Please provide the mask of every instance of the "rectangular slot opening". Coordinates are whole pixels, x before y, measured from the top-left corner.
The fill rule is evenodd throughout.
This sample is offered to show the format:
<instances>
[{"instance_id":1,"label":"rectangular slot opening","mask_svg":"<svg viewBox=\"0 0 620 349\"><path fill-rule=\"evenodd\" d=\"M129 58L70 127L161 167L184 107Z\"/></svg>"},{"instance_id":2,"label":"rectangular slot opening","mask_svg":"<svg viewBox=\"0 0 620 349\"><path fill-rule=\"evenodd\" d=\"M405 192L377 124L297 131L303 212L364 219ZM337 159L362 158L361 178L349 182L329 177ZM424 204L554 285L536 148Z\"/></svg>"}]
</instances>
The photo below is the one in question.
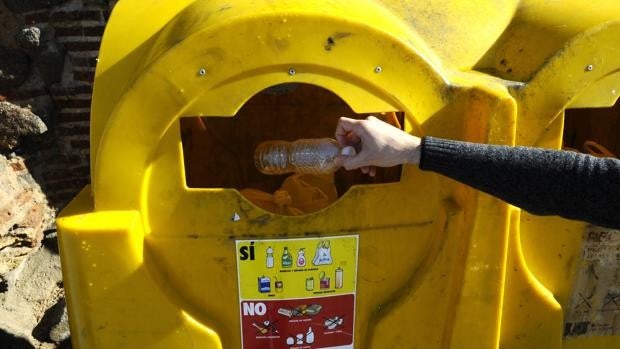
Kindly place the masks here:
<instances>
[{"instance_id":1,"label":"rectangular slot opening","mask_svg":"<svg viewBox=\"0 0 620 349\"><path fill-rule=\"evenodd\" d=\"M620 103L617 102L613 107L607 108L591 108L569 109L565 110L565 119L563 137L563 148L567 148L594 155L603 156L607 155L616 157L620 156Z\"/></svg>"}]
</instances>

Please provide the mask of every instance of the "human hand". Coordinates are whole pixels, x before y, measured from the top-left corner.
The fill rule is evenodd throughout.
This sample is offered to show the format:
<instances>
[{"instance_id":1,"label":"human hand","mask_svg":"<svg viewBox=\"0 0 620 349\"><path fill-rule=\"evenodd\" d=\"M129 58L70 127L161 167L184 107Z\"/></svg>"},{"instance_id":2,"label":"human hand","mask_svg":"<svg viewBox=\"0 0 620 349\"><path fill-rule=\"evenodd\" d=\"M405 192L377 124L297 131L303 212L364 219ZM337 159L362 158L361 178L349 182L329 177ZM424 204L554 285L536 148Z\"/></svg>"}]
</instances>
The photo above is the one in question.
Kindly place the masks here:
<instances>
[{"instance_id":1,"label":"human hand","mask_svg":"<svg viewBox=\"0 0 620 349\"><path fill-rule=\"evenodd\" d=\"M363 172L374 176L374 166L389 167L407 163L412 164L419 164L421 138L413 136L370 115L366 120L358 120L342 117L338 123L335 136L341 146L353 146L359 150L357 155L343 158L343 166L348 170L361 168Z\"/></svg>"}]
</instances>

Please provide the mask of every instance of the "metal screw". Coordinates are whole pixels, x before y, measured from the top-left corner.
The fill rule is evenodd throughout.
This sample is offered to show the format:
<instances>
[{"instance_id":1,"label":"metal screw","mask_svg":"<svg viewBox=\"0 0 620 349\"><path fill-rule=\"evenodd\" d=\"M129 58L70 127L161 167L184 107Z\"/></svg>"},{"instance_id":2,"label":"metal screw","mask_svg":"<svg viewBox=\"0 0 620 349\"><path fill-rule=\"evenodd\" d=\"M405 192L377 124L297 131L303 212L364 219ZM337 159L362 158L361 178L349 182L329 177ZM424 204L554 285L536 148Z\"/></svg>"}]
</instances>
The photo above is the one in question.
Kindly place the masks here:
<instances>
[{"instance_id":1,"label":"metal screw","mask_svg":"<svg viewBox=\"0 0 620 349\"><path fill-rule=\"evenodd\" d=\"M377 73L377 74L382 72L382 67L380 66L378 66L374 68L374 72Z\"/></svg>"},{"instance_id":2,"label":"metal screw","mask_svg":"<svg viewBox=\"0 0 620 349\"><path fill-rule=\"evenodd\" d=\"M294 68L290 68L288 72L288 74L292 76L296 74L296 70Z\"/></svg>"},{"instance_id":3,"label":"metal screw","mask_svg":"<svg viewBox=\"0 0 620 349\"><path fill-rule=\"evenodd\" d=\"M205 76L206 74L206 69L202 68L198 71L199 76Z\"/></svg>"},{"instance_id":4,"label":"metal screw","mask_svg":"<svg viewBox=\"0 0 620 349\"><path fill-rule=\"evenodd\" d=\"M587 65L585 69L587 70L585 71L592 71L594 67L592 66L594 65L590 64L588 65Z\"/></svg>"},{"instance_id":5,"label":"metal screw","mask_svg":"<svg viewBox=\"0 0 620 349\"><path fill-rule=\"evenodd\" d=\"M240 215L236 212L232 215L231 220L231 221L236 222L241 220L241 219Z\"/></svg>"}]
</instances>

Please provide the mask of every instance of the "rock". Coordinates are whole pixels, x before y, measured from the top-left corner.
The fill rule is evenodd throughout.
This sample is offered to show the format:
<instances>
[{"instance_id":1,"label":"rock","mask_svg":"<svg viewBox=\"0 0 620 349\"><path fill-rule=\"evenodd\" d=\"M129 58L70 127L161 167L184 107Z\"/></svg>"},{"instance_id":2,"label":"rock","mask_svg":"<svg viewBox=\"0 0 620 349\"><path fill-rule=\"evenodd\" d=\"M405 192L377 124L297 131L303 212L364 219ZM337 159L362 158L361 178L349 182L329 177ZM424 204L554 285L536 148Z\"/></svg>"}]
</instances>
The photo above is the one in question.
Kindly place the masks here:
<instances>
[{"instance_id":1,"label":"rock","mask_svg":"<svg viewBox=\"0 0 620 349\"><path fill-rule=\"evenodd\" d=\"M27 78L30 70L29 65L29 59L27 55L21 51L4 47L0 47L0 92L4 92L8 90L13 89L21 85Z\"/></svg>"},{"instance_id":2,"label":"rock","mask_svg":"<svg viewBox=\"0 0 620 349\"><path fill-rule=\"evenodd\" d=\"M53 119L55 108L52 98L49 95L45 95L21 101L20 106L24 108L29 109L43 121L49 130L53 124Z\"/></svg>"},{"instance_id":3,"label":"rock","mask_svg":"<svg viewBox=\"0 0 620 349\"><path fill-rule=\"evenodd\" d=\"M33 54L37 52L41 46L41 29L35 26L30 26L22 29L17 33L16 40L19 46L27 52Z\"/></svg>"},{"instance_id":4,"label":"rock","mask_svg":"<svg viewBox=\"0 0 620 349\"><path fill-rule=\"evenodd\" d=\"M35 60L35 64L46 86L49 86L55 83L60 82L63 72L65 57L64 49L54 41L50 41L45 45L45 49L39 53Z\"/></svg>"},{"instance_id":5,"label":"rock","mask_svg":"<svg viewBox=\"0 0 620 349\"><path fill-rule=\"evenodd\" d=\"M42 242L45 247L51 251L57 254L59 253L58 243L57 238L57 232L55 229L51 229L44 232L44 237Z\"/></svg>"},{"instance_id":6,"label":"rock","mask_svg":"<svg viewBox=\"0 0 620 349\"><path fill-rule=\"evenodd\" d=\"M45 89L45 84L43 80L36 67L36 65L32 64L29 75L26 80L22 83L18 89L20 91L39 91ZM25 105L19 104L23 107Z\"/></svg>"},{"instance_id":7,"label":"rock","mask_svg":"<svg viewBox=\"0 0 620 349\"><path fill-rule=\"evenodd\" d=\"M13 272L21 267L28 255L40 247L44 236L43 231L52 225L54 212L49 207L45 196L26 168L23 158L19 157L6 158L0 154L0 190L3 194L0 198L0 279L5 286L0 289L8 290L12 287L15 280ZM4 293L0 293L1 300Z\"/></svg>"},{"instance_id":8,"label":"rock","mask_svg":"<svg viewBox=\"0 0 620 349\"><path fill-rule=\"evenodd\" d=\"M0 347L4 349L34 349L35 347L26 339L21 337L15 336L1 329L0 330Z\"/></svg>"},{"instance_id":9,"label":"rock","mask_svg":"<svg viewBox=\"0 0 620 349\"><path fill-rule=\"evenodd\" d=\"M40 321L34 329L32 333L34 338L42 342L49 342L60 343L70 337L67 311L65 298L60 298L59 301L47 310Z\"/></svg>"},{"instance_id":10,"label":"rock","mask_svg":"<svg viewBox=\"0 0 620 349\"><path fill-rule=\"evenodd\" d=\"M60 4L68 0L3 0L4 4L12 11L17 13L21 13L31 11L48 8L52 6Z\"/></svg>"},{"instance_id":11,"label":"rock","mask_svg":"<svg viewBox=\"0 0 620 349\"><path fill-rule=\"evenodd\" d=\"M61 343L66 340L70 337L70 329L66 304L63 297L62 302L62 314L59 321L52 328L49 334L50 339L54 342Z\"/></svg>"},{"instance_id":12,"label":"rock","mask_svg":"<svg viewBox=\"0 0 620 349\"><path fill-rule=\"evenodd\" d=\"M39 80L43 81L44 85L48 87L55 83L60 82L64 68L65 58L65 50L63 46L54 40L54 31L48 28L44 30L34 26L30 26L22 29L17 35L16 40L21 48L25 50L33 61L35 69L32 70L30 75L27 80L22 82L21 88L24 89L32 85L32 81Z\"/></svg>"},{"instance_id":13,"label":"rock","mask_svg":"<svg viewBox=\"0 0 620 349\"><path fill-rule=\"evenodd\" d=\"M0 154L0 192L4 193L0 201L0 277L16 267L22 261L29 251L38 247L43 237L43 232L39 232L43 219L43 212L40 205L33 205L32 201L35 195L29 182L22 180L22 176L29 176L22 160L18 158L8 159ZM44 201L44 197L40 196L36 199Z\"/></svg>"},{"instance_id":14,"label":"rock","mask_svg":"<svg viewBox=\"0 0 620 349\"><path fill-rule=\"evenodd\" d=\"M63 341L64 342L59 343L58 347L55 349L72 349L71 337L70 339L70 337Z\"/></svg>"},{"instance_id":15,"label":"rock","mask_svg":"<svg viewBox=\"0 0 620 349\"><path fill-rule=\"evenodd\" d=\"M44 194L29 172L24 159L15 155L8 158L0 154L0 220L0 348L55 348L58 344L52 343L51 332L56 328L54 336L61 342L65 335L61 324L65 305L59 254L52 247L54 236L53 221L55 213L48 203ZM45 332L49 343L39 343L34 337L36 327L41 329L46 328ZM41 243L45 240L51 240L46 242L46 247ZM47 326L42 326L43 318Z\"/></svg>"},{"instance_id":16,"label":"rock","mask_svg":"<svg viewBox=\"0 0 620 349\"><path fill-rule=\"evenodd\" d=\"M36 115L28 109L20 107L8 102L4 101L0 103L0 148L13 149L17 144L20 136L37 135L41 134L47 131L47 128L44 122Z\"/></svg>"},{"instance_id":17,"label":"rock","mask_svg":"<svg viewBox=\"0 0 620 349\"><path fill-rule=\"evenodd\" d=\"M47 345L37 342L34 336L35 330L48 311L53 308L49 313L55 313L56 317L49 315L46 319L49 331L46 336L50 338L51 330L55 328L57 324L51 324L53 319L61 320L63 309L57 305L64 296L61 280L62 279L59 256L45 248L41 248L31 253L18 269L13 270L12 281L8 291L1 295L0 320L0 328L14 337L21 337L32 343L37 343L37 348L52 348L56 346L52 344ZM41 330L46 326L40 326ZM59 333L58 338L63 337Z\"/></svg>"},{"instance_id":18,"label":"rock","mask_svg":"<svg viewBox=\"0 0 620 349\"><path fill-rule=\"evenodd\" d=\"M20 16L13 13L5 7L1 0L0 1L0 46L9 47L15 47L15 34L23 25L23 20Z\"/></svg>"},{"instance_id":19,"label":"rock","mask_svg":"<svg viewBox=\"0 0 620 349\"><path fill-rule=\"evenodd\" d=\"M87 5L94 5L107 6L109 5L109 1L107 0L83 0L84 4Z\"/></svg>"}]
</instances>

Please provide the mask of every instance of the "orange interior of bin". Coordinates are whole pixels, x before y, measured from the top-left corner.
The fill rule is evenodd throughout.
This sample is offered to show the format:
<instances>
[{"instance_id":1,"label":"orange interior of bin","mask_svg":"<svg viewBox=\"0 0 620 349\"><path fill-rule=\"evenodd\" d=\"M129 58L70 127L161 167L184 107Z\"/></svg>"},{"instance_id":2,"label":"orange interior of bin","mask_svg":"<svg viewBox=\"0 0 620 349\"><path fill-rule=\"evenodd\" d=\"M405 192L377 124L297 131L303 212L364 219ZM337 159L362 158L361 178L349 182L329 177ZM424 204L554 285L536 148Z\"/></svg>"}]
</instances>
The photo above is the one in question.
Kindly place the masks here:
<instances>
[{"instance_id":1,"label":"orange interior of bin","mask_svg":"<svg viewBox=\"0 0 620 349\"><path fill-rule=\"evenodd\" d=\"M563 141L563 147L575 149L581 152L587 153L588 149L584 149L584 143L588 141L593 141L603 146L617 157L620 156L620 103L616 103L612 108L595 108L573 109L567 109L565 115L565 119Z\"/></svg>"}]
</instances>

